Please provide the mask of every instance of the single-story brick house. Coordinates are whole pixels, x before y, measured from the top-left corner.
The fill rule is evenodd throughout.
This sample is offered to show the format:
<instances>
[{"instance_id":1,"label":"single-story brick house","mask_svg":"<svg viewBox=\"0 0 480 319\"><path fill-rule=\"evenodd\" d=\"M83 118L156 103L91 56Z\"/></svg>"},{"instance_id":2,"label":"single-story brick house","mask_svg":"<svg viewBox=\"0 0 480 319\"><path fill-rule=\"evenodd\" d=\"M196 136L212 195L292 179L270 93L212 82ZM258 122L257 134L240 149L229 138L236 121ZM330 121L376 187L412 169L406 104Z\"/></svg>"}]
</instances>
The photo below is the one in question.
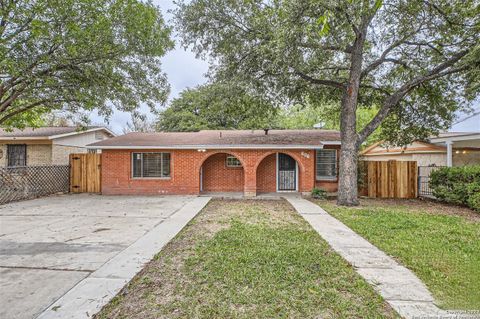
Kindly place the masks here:
<instances>
[{"instance_id":1,"label":"single-story brick house","mask_svg":"<svg viewBox=\"0 0 480 319\"><path fill-rule=\"evenodd\" d=\"M282 192L309 192L316 186L334 193L337 189L338 161L341 145L339 132L327 130L206 130L193 132L131 133L88 145L91 148L102 149L102 194L196 194L214 192L242 192L247 196L254 196L259 193Z\"/></svg>"},{"instance_id":2,"label":"single-story brick house","mask_svg":"<svg viewBox=\"0 0 480 319\"><path fill-rule=\"evenodd\" d=\"M0 128L0 167L46 166L55 165L69 165L69 153L85 153L89 150L87 145L98 141L105 140L116 135L106 127L91 127L81 128L74 126L56 126L54 127L44 127L6 130Z\"/></svg>"}]
</instances>

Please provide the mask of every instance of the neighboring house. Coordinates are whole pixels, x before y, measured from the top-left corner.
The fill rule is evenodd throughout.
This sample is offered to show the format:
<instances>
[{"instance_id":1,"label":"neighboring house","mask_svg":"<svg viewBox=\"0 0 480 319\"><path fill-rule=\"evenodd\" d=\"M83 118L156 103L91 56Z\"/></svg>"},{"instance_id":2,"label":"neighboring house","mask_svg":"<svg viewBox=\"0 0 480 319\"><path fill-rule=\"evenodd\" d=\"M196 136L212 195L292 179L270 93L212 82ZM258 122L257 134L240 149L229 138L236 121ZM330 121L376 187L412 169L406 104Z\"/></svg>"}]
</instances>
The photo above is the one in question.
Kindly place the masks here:
<instances>
[{"instance_id":1,"label":"neighboring house","mask_svg":"<svg viewBox=\"0 0 480 319\"><path fill-rule=\"evenodd\" d=\"M334 193L337 189L338 163L340 144L340 135L338 131L316 130L208 130L198 132L154 133L131 133L89 145L92 148L102 150L102 194L198 194L202 192L242 192L247 196L254 196L258 193L281 192L309 192L316 186Z\"/></svg>"},{"instance_id":2,"label":"neighboring house","mask_svg":"<svg viewBox=\"0 0 480 319\"><path fill-rule=\"evenodd\" d=\"M390 147L382 142L376 143L364 150L361 154L361 159L369 161L385 161L389 160L408 161L417 161L417 166L459 166L480 164L480 132L449 132L442 133L435 137L431 137L428 142L416 141L404 147Z\"/></svg>"},{"instance_id":3,"label":"neighboring house","mask_svg":"<svg viewBox=\"0 0 480 319\"><path fill-rule=\"evenodd\" d=\"M89 127L82 130L77 127L71 127L48 127L17 129L9 131L0 128L0 167L38 166L53 165L69 165L69 153L86 153L88 149L87 145L102 140L106 140L116 135L105 127Z\"/></svg>"}]
</instances>

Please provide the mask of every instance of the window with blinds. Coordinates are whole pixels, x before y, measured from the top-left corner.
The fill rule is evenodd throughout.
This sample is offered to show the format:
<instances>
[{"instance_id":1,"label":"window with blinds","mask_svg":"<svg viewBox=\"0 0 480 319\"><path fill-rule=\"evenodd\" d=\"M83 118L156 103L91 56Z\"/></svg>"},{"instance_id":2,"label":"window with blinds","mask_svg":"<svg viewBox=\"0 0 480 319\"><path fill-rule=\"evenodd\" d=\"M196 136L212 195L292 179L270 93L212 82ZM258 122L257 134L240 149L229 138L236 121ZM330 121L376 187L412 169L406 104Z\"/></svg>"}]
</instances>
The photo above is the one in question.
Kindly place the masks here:
<instances>
[{"instance_id":1,"label":"window with blinds","mask_svg":"<svg viewBox=\"0 0 480 319\"><path fill-rule=\"evenodd\" d=\"M171 171L170 165L171 159L170 153L132 153L132 176L135 178L147 178L151 177L162 178L166 178L170 177Z\"/></svg>"},{"instance_id":2,"label":"window with blinds","mask_svg":"<svg viewBox=\"0 0 480 319\"><path fill-rule=\"evenodd\" d=\"M337 177L337 151L333 149L324 149L316 151L316 180L335 180Z\"/></svg>"}]
</instances>

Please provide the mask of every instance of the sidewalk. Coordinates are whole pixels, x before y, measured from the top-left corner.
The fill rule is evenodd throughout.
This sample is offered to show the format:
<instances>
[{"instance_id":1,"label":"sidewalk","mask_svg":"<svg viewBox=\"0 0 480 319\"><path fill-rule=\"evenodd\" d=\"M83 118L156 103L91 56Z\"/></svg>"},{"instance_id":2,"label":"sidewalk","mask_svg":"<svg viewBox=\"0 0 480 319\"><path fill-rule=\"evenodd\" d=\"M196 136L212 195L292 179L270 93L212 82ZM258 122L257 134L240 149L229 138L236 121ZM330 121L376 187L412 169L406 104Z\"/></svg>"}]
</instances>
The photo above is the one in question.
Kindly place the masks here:
<instances>
[{"instance_id":1,"label":"sidewalk","mask_svg":"<svg viewBox=\"0 0 480 319\"><path fill-rule=\"evenodd\" d=\"M375 288L378 293L404 318L447 318L451 315L437 307L431 294L425 285L413 273L380 250L315 204L298 196L294 197L286 196L285 199L290 202L295 209L329 244L332 248L351 264L360 275Z\"/></svg>"}]
</instances>

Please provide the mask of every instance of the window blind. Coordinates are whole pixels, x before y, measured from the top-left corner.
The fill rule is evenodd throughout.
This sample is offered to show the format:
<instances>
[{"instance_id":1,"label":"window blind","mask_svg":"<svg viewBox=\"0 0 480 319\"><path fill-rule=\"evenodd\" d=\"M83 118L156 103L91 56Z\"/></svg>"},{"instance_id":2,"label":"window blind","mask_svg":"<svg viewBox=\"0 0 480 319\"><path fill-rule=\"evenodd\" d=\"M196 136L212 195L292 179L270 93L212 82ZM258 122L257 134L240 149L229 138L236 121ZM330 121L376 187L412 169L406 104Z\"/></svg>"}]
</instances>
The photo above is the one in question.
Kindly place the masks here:
<instances>
[{"instance_id":1,"label":"window blind","mask_svg":"<svg viewBox=\"0 0 480 319\"><path fill-rule=\"evenodd\" d=\"M336 179L337 175L337 151L333 149L324 149L316 151L316 176L317 180L327 180Z\"/></svg>"}]
</instances>

